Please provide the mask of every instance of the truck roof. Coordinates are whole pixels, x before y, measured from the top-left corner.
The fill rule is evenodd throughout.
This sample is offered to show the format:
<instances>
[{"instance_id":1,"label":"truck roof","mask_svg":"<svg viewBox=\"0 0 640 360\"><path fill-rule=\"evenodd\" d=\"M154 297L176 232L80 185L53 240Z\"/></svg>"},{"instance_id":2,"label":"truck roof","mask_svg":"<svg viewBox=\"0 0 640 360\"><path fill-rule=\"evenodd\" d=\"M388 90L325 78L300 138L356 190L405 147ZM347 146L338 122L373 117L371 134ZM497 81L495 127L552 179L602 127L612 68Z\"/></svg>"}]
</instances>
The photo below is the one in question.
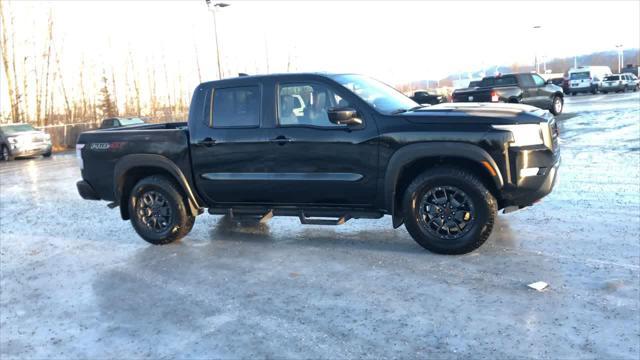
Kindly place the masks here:
<instances>
[{"instance_id":1,"label":"truck roof","mask_svg":"<svg viewBox=\"0 0 640 360\"><path fill-rule=\"evenodd\" d=\"M260 79L276 77L287 77L310 76L317 76L329 78L332 76L341 75L347 75L350 73L341 73L319 72L297 72L293 73L280 73L264 74L248 75L244 75L216 80L204 82L201 84L209 84L222 82L242 80L245 79Z\"/></svg>"}]
</instances>

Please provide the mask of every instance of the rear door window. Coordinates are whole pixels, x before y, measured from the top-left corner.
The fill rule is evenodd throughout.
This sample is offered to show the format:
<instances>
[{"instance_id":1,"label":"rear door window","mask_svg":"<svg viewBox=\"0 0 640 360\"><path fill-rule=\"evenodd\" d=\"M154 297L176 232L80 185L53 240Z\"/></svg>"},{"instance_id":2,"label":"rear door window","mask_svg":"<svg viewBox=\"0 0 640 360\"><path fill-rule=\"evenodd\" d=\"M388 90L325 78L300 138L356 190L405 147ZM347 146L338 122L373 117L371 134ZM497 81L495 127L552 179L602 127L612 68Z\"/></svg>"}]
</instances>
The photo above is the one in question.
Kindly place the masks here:
<instances>
[{"instance_id":1,"label":"rear door window","mask_svg":"<svg viewBox=\"0 0 640 360\"><path fill-rule=\"evenodd\" d=\"M213 96L209 98L209 109L213 109L213 111L209 110L208 119L208 126L215 128L242 127L258 127L260 123L260 106L261 92L259 86L247 86L243 87L213 89Z\"/></svg>"}]
</instances>

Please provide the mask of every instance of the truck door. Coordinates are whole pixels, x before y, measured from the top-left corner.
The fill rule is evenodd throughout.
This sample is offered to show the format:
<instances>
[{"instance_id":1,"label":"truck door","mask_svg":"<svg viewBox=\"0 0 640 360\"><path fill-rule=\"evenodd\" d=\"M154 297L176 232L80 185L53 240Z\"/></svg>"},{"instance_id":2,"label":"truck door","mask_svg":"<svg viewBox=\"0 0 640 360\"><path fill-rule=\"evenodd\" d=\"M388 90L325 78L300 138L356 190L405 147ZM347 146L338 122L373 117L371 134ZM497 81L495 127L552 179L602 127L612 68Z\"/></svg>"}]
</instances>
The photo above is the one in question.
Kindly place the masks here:
<instances>
[{"instance_id":1,"label":"truck door","mask_svg":"<svg viewBox=\"0 0 640 360\"><path fill-rule=\"evenodd\" d=\"M263 154L263 159L272 183L269 192L274 202L293 204L336 205L370 205L375 202L377 181L378 159L377 128L371 114L366 114L356 107L357 99L345 89L324 82L302 81L276 84L276 93L277 113L274 126L271 130L269 150ZM334 124L328 120L327 110L334 107L354 107L364 122L356 127ZM301 97L304 103L304 111L300 114L293 111L295 97Z\"/></svg>"},{"instance_id":2,"label":"truck door","mask_svg":"<svg viewBox=\"0 0 640 360\"><path fill-rule=\"evenodd\" d=\"M199 120L190 122L192 169L197 190L201 197L211 206L218 203L242 203L261 202L267 200L264 182L246 175L266 171L263 155L270 147L267 135L260 127L263 111L262 84L244 81L241 85L205 89L200 101L191 105L192 117ZM194 116L194 112L202 112Z\"/></svg>"},{"instance_id":3,"label":"truck door","mask_svg":"<svg viewBox=\"0 0 640 360\"><path fill-rule=\"evenodd\" d=\"M546 81L540 76L536 74L531 74L533 80L537 89L536 106L543 109L547 109L551 108L551 97L553 93L550 88L546 85Z\"/></svg>"},{"instance_id":4,"label":"truck door","mask_svg":"<svg viewBox=\"0 0 640 360\"><path fill-rule=\"evenodd\" d=\"M531 75L529 74L522 74L519 78L521 87L523 92L522 103L533 106L537 106L538 89Z\"/></svg>"}]
</instances>

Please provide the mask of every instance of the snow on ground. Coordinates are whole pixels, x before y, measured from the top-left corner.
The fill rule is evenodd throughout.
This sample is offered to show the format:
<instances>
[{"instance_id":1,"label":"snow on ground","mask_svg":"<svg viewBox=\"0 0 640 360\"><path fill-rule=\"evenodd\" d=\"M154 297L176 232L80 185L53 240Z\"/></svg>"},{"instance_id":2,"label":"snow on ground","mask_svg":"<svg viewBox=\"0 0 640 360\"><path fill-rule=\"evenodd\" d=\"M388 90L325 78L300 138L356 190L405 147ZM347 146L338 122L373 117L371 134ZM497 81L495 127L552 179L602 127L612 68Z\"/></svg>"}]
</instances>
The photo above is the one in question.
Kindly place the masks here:
<instances>
[{"instance_id":1,"label":"snow on ground","mask_svg":"<svg viewBox=\"0 0 640 360\"><path fill-rule=\"evenodd\" d=\"M352 221L340 227L302 226L293 218L276 218L266 225L242 224L224 217L205 215L198 218L194 229L182 242L162 247L149 246L106 203L81 200L74 186L80 175L72 153L0 164L0 358L8 358L257 357L300 358L391 357L480 358L639 358L640 350L640 101L638 93L567 97L565 114L558 117L563 147L559 182L554 192L534 207L500 217L493 235L482 248L464 256L433 255L415 244L403 228L392 230L390 219ZM526 287L539 280L551 285L541 293Z\"/></svg>"}]
</instances>

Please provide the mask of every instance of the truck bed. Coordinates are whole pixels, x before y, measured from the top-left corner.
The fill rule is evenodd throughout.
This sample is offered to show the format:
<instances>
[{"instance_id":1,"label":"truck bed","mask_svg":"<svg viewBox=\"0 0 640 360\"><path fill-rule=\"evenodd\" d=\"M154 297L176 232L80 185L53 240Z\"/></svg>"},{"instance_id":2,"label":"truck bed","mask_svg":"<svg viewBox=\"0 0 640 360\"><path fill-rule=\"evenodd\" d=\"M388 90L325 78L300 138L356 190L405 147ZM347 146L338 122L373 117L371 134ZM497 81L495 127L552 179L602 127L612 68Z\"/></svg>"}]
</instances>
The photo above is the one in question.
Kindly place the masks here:
<instances>
[{"instance_id":1,"label":"truck bed","mask_svg":"<svg viewBox=\"0 0 640 360\"><path fill-rule=\"evenodd\" d=\"M78 144L82 147L83 161L82 175L90 183L102 199L114 201L114 168L116 164L120 160L128 155L137 154L135 155L146 154L163 156L174 162L186 176L191 177L191 173L189 146L189 133L186 122L174 123L148 124L143 125L87 131L81 134L78 139Z\"/></svg>"}]
</instances>

